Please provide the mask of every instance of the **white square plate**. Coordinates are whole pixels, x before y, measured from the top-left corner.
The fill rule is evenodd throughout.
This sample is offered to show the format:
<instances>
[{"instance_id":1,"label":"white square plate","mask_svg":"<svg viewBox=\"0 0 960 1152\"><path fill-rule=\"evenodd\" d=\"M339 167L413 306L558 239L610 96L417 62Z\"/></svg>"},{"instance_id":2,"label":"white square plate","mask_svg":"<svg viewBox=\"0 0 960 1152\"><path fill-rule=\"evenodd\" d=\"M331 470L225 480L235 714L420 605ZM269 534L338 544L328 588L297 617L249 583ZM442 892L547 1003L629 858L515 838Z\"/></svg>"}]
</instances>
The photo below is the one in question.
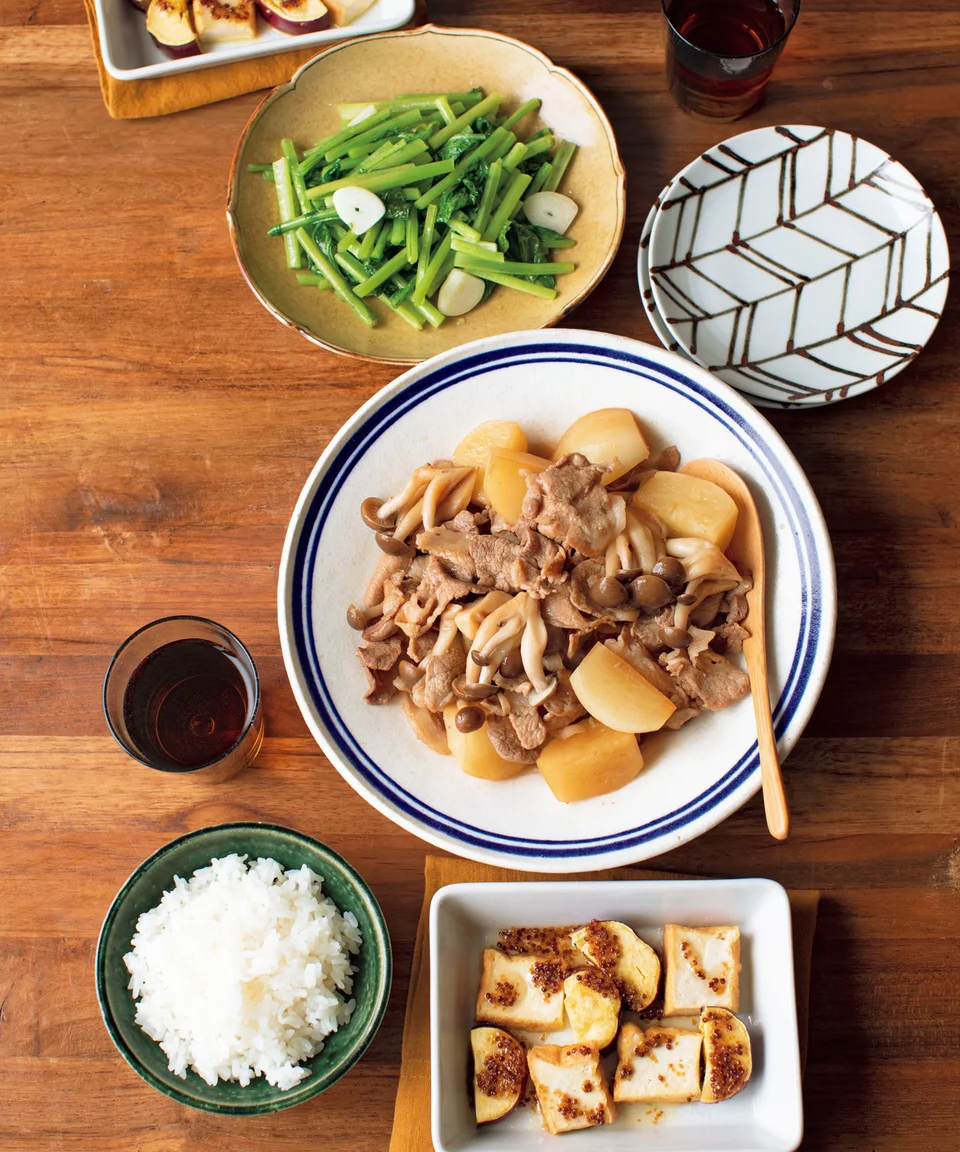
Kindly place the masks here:
<instances>
[{"instance_id":1,"label":"white square plate","mask_svg":"<svg viewBox=\"0 0 960 1152\"><path fill-rule=\"evenodd\" d=\"M315 47L319 50L327 44L359 35L384 31L400 27L412 18L416 0L379 0L350 24L304 35L289 35L272 28L258 14L255 40L220 44L197 55L176 60L167 57L157 46L146 30L145 17L129 0L95 0L101 53L106 69L112 77L123 80L154 78L203 69L237 60L250 59L303 48Z\"/></svg>"},{"instance_id":2,"label":"white square plate","mask_svg":"<svg viewBox=\"0 0 960 1152\"><path fill-rule=\"evenodd\" d=\"M764 879L462 884L444 887L433 898L430 915L432 1133L435 1152L524 1152L556 1147L557 1138L545 1133L532 1106L519 1108L502 1120L478 1131L468 1091L470 1040L482 948L493 945L500 930L513 926L553 926L613 918L626 923L655 948L661 949L663 924L672 922L692 926L735 924L741 928L742 958L740 1016L750 1033L754 1064L752 1079L739 1095L718 1105L620 1105L615 1124L564 1135L558 1147L589 1152L634 1152L640 1144L666 1152L794 1152L802 1138L802 1098L795 999L790 908L786 892L778 883ZM561 1043L573 1040L572 1034L555 1033L548 1039Z\"/></svg>"}]
</instances>

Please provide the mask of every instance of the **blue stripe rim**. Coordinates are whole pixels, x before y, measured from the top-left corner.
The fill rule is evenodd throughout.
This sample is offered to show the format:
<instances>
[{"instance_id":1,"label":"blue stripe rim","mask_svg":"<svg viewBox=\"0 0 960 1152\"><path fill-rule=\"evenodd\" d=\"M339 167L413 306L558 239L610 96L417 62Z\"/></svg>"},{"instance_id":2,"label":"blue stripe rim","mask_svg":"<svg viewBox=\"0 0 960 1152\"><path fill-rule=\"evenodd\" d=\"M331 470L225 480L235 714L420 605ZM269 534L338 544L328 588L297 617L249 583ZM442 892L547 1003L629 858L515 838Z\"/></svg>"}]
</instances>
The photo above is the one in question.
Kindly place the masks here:
<instances>
[{"instance_id":1,"label":"blue stripe rim","mask_svg":"<svg viewBox=\"0 0 960 1152\"><path fill-rule=\"evenodd\" d=\"M739 413L707 387L677 371L635 353L575 343L546 343L477 353L425 375L382 403L339 449L326 468L306 506L294 550L291 580L291 617L296 658L320 724L349 766L381 799L414 822L459 843L495 853L559 859L594 856L638 847L677 831L707 813L744 785L760 766L755 742L718 781L679 809L635 828L583 840L548 841L498 834L468 824L432 808L392 780L360 746L334 706L321 667L314 637L311 594L319 539L339 490L356 465L387 428L434 395L490 370L531 362L588 363L618 370L677 393L719 421L753 457L787 517L797 552L801 584L801 615L799 637L785 688L773 712L778 738L786 732L804 696L823 631L820 568L812 526L792 480L767 445Z\"/></svg>"}]
</instances>

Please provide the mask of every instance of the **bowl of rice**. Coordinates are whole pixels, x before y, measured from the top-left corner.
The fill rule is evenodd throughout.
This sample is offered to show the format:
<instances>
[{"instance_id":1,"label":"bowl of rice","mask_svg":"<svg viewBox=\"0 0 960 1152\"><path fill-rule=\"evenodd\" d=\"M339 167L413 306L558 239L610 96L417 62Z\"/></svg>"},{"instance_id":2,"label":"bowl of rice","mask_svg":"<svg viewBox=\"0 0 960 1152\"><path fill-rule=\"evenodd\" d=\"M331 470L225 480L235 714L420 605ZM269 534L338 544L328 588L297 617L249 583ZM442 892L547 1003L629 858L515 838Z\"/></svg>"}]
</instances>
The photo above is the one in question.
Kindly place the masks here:
<instances>
[{"instance_id":1,"label":"bowl of rice","mask_svg":"<svg viewBox=\"0 0 960 1152\"><path fill-rule=\"evenodd\" d=\"M337 853L316 840L287 828L255 823L230 823L189 833L168 843L142 863L124 884L107 913L98 942L96 958L97 994L106 1027L125 1061L151 1086L188 1107L224 1114L261 1114L292 1107L329 1088L360 1059L382 1022L390 990L392 962L388 931L377 901L360 875Z\"/></svg>"}]
</instances>

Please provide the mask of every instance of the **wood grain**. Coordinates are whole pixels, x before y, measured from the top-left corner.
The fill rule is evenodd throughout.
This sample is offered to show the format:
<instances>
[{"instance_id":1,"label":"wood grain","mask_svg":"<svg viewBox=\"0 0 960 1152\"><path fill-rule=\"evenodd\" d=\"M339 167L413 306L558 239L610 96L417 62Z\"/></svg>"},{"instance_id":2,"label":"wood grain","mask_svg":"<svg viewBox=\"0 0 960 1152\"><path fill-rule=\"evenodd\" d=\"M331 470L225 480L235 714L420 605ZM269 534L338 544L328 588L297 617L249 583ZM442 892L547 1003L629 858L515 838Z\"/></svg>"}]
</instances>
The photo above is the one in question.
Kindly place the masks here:
<instances>
[{"instance_id":1,"label":"wood grain","mask_svg":"<svg viewBox=\"0 0 960 1152\"><path fill-rule=\"evenodd\" d=\"M355 1152L387 1149L398 1068L403 1005L422 886L423 845L365 806L325 760L305 729L282 670L275 614L276 570L286 524L302 482L335 429L394 373L323 354L277 324L253 299L233 264L222 213L228 161L257 94L155 121L111 122L102 106L81 7L66 0L6 0L0 11L0 275L2 286L0 436L0 1147L1 1152ZM950 298L944 320L919 362L876 393L826 409L772 416L812 480L832 532L838 562L840 613L834 666L810 728L784 767L794 820L790 840L778 845L767 836L759 797L713 832L663 859L671 869L770 877L824 892L814 957L805 1149L835 1152L954 1152L960 1103L960 773L960 494L955 479L960 426L960 306ZM322 838L357 864L381 898L396 949L396 981L386 1021L371 1050L349 1079L294 1112L242 1122L187 1112L144 1086L117 1056L98 1017L91 960L101 919L119 885L140 860L178 832L240 816L290 824ZM807 0L763 107L742 124L819 123L858 133L894 154L918 177L939 207L951 242L960 239L960 12L954 0L907 5L901 0ZM432 0L436 22L491 28L527 40L582 76L611 114L628 170L628 228L614 268L570 324L654 340L637 298L634 255L644 214L669 176L733 130L688 120L672 106L662 74L658 5L574 0ZM106 664L121 638L149 618L181 611L210 615L235 629L251 647L264 681L268 738L260 762L226 791L181 786L141 771L106 736L98 697Z\"/></svg>"}]
</instances>

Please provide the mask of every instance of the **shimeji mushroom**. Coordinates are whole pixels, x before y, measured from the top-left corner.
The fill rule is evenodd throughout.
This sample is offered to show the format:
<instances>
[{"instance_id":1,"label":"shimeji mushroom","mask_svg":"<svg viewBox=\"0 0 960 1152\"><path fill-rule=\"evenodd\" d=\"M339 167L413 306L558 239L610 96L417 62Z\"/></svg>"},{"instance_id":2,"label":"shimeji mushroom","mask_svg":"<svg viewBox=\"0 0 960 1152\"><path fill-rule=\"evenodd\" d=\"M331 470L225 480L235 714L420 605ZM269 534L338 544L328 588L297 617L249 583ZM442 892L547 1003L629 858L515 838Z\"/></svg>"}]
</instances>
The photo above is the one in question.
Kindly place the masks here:
<instances>
[{"instance_id":1,"label":"shimeji mushroom","mask_svg":"<svg viewBox=\"0 0 960 1152\"><path fill-rule=\"evenodd\" d=\"M466 686L493 686L493 678L504 659L519 647L524 674L531 684L531 691L527 697L527 703L534 707L548 698L556 688L557 677L546 677L543 665L543 658L548 639L546 628L542 620L538 602L523 591L498 607L483 619L472 642L467 661Z\"/></svg>"},{"instance_id":2,"label":"shimeji mushroom","mask_svg":"<svg viewBox=\"0 0 960 1152\"><path fill-rule=\"evenodd\" d=\"M456 625L471 646L483 621L493 612L508 602L511 598L508 593L495 589L468 606L460 608L456 616Z\"/></svg>"},{"instance_id":3,"label":"shimeji mushroom","mask_svg":"<svg viewBox=\"0 0 960 1152\"><path fill-rule=\"evenodd\" d=\"M365 522L378 532L378 542L385 551L401 548L409 535L422 523L426 530L451 519L468 506L472 497L476 471L475 467L455 467L448 460L422 466L414 471L403 490L396 496L374 507L375 501L364 501L362 512Z\"/></svg>"},{"instance_id":4,"label":"shimeji mushroom","mask_svg":"<svg viewBox=\"0 0 960 1152\"><path fill-rule=\"evenodd\" d=\"M355 630L362 631L372 622L382 616L384 611L384 605L382 601L374 605L362 609L351 603L347 610L346 616L349 626Z\"/></svg>"},{"instance_id":5,"label":"shimeji mushroom","mask_svg":"<svg viewBox=\"0 0 960 1152\"><path fill-rule=\"evenodd\" d=\"M615 508L616 524L616 534L607 547L605 555L605 569L607 577L613 577L619 572L627 572L649 574L658 560L666 554L663 526L653 516L632 508L625 510L625 518L621 518L619 508ZM621 497L611 496L611 500L620 501Z\"/></svg>"},{"instance_id":6,"label":"shimeji mushroom","mask_svg":"<svg viewBox=\"0 0 960 1152\"><path fill-rule=\"evenodd\" d=\"M468 656L466 676L468 684L491 684L495 673L506 656L520 645L521 635L526 623L524 604L527 594L519 593L488 615L481 624L472 643Z\"/></svg>"},{"instance_id":7,"label":"shimeji mushroom","mask_svg":"<svg viewBox=\"0 0 960 1152\"><path fill-rule=\"evenodd\" d=\"M456 603L451 603L442 611L438 625L438 637L433 647L426 657L420 661L420 667L424 666L429 657L442 655L449 651L460 634L457 625L457 618L461 609L460 605Z\"/></svg>"},{"instance_id":8,"label":"shimeji mushroom","mask_svg":"<svg viewBox=\"0 0 960 1152\"><path fill-rule=\"evenodd\" d=\"M683 564L687 584L684 596L679 599L675 608L674 629L686 630L691 612L710 595L729 591L737 587L742 581L738 570L718 547L701 538L672 538L666 542L667 554L680 560Z\"/></svg>"},{"instance_id":9,"label":"shimeji mushroom","mask_svg":"<svg viewBox=\"0 0 960 1152\"><path fill-rule=\"evenodd\" d=\"M533 688L526 698L527 704L534 708L548 698L555 691L558 681L556 676L548 678L545 673L543 661L548 639L547 629L542 619L538 602L527 594L520 594L526 596L524 607L525 626L521 638L520 649L523 668Z\"/></svg>"}]
</instances>

